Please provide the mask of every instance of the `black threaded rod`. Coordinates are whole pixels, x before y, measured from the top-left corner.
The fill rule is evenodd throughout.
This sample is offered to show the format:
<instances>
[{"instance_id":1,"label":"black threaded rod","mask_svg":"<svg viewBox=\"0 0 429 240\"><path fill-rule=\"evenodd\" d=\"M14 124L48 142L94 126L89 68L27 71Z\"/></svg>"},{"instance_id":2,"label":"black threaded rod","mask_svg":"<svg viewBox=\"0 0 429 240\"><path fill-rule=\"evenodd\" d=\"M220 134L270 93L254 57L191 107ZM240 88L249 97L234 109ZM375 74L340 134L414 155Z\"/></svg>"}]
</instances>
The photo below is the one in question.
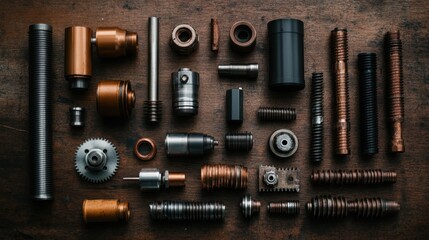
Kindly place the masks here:
<instances>
[{"instance_id":1,"label":"black threaded rod","mask_svg":"<svg viewBox=\"0 0 429 240\"><path fill-rule=\"evenodd\" d=\"M32 165L32 195L35 200L49 200L53 199L52 159L52 85L53 81L52 56L53 49L52 36L52 27L47 24L35 24L29 26L29 108L30 130L30 157Z\"/></svg>"},{"instance_id":2,"label":"black threaded rod","mask_svg":"<svg viewBox=\"0 0 429 240\"><path fill-rule=\"evenodd\" d=\"M258 110L258 117L260 121L292 121L296 119L296 112L295 108L286 108L266 107L260 107Z\"/></svg>"},{"instance_id":3,"label":"black threaded rod","mask_svg":"<svg viewBox=\"0 0 429 240\"><path fill-rule=\"evenodd\" d=\"M225 136L225 145L226 149L234 151L249 151L252 149L253 145L253 137L252 133L248 132L244 132L240 133L227 133Z\"/></svg>"},{"instance_id":4,"label":"black threaded rod","mask_svg":"<svg viewBox=\"0 0 429 240\"><path fill-rule=\"evenodd\" d=\"M311 106L312 128L311 127L312 136L311 141L310 160L314 162L321 162L323 158L323 138L324 134L323 129L324 116L323 103L323 97L324 97L323 93L324 89L323 78L323 73L318 73L316 72L312 74Z\"/></svg>"},{"instance_id":5,"label":"black threaded rod","mask_svg":"<svg viewBox=\"0 0 429 240\"><path fill-rule=\"evenodd\" d=\"M378 129L377 125L378 121L377 102L376 73L376 53L360 53L358 56L359 80L360 109L360 115L361 149L362 152L367 155L373 155L378 153Z\"/></svg>"}]
</instances>

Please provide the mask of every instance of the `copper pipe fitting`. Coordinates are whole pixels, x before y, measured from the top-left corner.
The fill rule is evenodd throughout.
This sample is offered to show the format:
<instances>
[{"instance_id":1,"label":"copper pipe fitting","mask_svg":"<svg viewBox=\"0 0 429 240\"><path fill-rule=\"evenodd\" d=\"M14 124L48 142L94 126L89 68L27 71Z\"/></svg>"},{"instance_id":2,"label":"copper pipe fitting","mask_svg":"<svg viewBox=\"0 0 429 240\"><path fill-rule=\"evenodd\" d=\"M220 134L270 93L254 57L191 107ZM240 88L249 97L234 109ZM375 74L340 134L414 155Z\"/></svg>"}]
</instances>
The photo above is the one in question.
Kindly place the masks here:
<instances>
[{"instance_id":1,"label":"copper pipe fitting","mask_svg":"<svg viewBox=\"0 0 429 240\"><path fill-rule=\"evenodd\" d=\"M219 45L220 33L219 26L218 22L216 18L212 18L211 21L211 51L217 53L219 49Z\"/></svg>"},{"instance_id":2,"label":"copper pipe fitting","mask_svg":"<svg viewBox=\"0 0 429 240\"><path fill-rule=\"evenodd\" d=\"M335 105L336 113L336 138L335 151L337 155L350 155L350 118L349 95L349 82L347 60L348 62L348 48L347 29L341 29L335 28L331 33L332 49L333 69L335 78L336 106Z\"/></svg>"},{"instance_id":3,"label":"copper pipe fitting","mask_svg":"<svg viewBox=\"0 0 429 240\"><path fill-rule=\"evenodd\" d=\"M337 185L360 184L371 185L376 184L391 183L395 183L397 178L396 171L384 171L380 169L368 170L327 170L313 171L311 175L311 182L314 184L326 184Z\"/></svg>"},{"instance_id":4,"label":"copper pipe fitting","mask_svg":"<svg viewBox=\"0 0 429 240\"><path fill-rule=\"evenodd\" d=\"M65 60L64 65L65 77L69 82L71 89L84 89L88 88L89 82L92 76L91 45L91 41L92 31L90 28L81 26L73 26L65 29Z\"/></svg>"},{"instance_id":5,"label":"copper pipe fitting","mask_svg":"<svg viewBox=\"0 0 429 240\"><path fill-rule=\"evenodd\" d=\"M249 52L253 50L256 44L256 36L257 38L256 30L252 24L246 21L241 21L234 23L231 28L229 34L230 38L230 42L233 50L239 52Z\"/></svg>"},{"instance_id":6,"label":"copper pipe fitting","mask_svg":"<svg viewBox=\"0 0 429 240\"><path fill-rule=\"evenodd\" d=\"M148 138L140 138L135 144L133 149L134 153L138 159L145 161L151 160L152 159L156 156L157 150L156 144L155 143L152 139ZM146 154L142 154L140 151L140 147L142 146L145 145L149 147L149 152Z\"/></svg>"},{"instance_id":7,"label":"copper pipe fitting","mask_svg":"<svg viewBox=\"0 0 429 240\"><path fill-rule=\"evenodd\" d=\"M97 48L97 53L99 57L106 58L113 58L120 57L128 55L134 55L137 53L138 45L138 36L136 32L132 32L121 29L117 27L100 27L96 29L95 40L95 44Z\"/></svg>"},{"instance_id":8,"label":"copper pipe fitting","mask_svg":"<svg viewBox=\"0 0 429 240\"><path fill-rule=\"evenodd\" d=\"M201 169L201 176L202 188L205 190L210 190L222 188L245 189L247 188L247 181L248 175L247 168L240 165L213 164L208 165L203 165Z\"/></svg>"},{"instance_id":9,"label":"copper pipe fitting","mask_svg":"<svg viewBox=\"0 0 429 240\"><path fill-rule=\"evenodd\" d=\"M131 87L130 81L112 80L103 80L98 82L96 98L97 110L100 115L104 117L123 118L127 118L130 116L135 104L135 94Z\"/></svg>"},{"instance_id":10,"label":"copper pipe fitting","mask_svg":"<svg viewBox=\"0 0 429 240\"><path fill-rule=\"evenodd\" d=\"M394 153L401 153L405 151L403 135L404 109L404 101L403 78L402 51L402 44L399 31L387 32L386 37L385 50L387 70L387 80L389 88L388 91L389 117L389 121L391 125L391 131L392 133L390 141L390 151Z\"/></svg>"},{"instance_id":11,"label":"copper pipe fitting","mask_svg":"<svg viewBox=\"0 0 429 240\"><path fill-rule=\"evenodd\" d=\"M113 200L108 199L104 199L90 200L87 199L83 201L82 208L83 219L85 223L108 222L127 222L130 217L130 211L128 202L121 202L120 200L112 199Z\"/></svg>"}]
</instances>

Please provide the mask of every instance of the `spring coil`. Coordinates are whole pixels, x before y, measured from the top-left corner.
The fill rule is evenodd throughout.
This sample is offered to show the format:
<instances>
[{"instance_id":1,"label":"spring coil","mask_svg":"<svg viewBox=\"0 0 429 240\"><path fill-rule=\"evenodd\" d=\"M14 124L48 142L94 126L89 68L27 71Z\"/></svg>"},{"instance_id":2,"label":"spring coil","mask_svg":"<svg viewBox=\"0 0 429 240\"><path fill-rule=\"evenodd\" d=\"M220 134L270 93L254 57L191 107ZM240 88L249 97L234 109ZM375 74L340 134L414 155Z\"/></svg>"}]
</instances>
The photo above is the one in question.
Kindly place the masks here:
<instances>
[{"instance_id":1,"label":"spring coil","mask_svg":"<svg viewBox=\"0 0 429 240\"><path fill-rule=\"evenodd\" d=\"M380 169L368 170L323 170L313 171L311 175L311 182L314 184L324 184L337 185L360 184L367 184L369 185L387 183L395 183L397 178L396 171L384 171Z\"/></svg>"},{"instance_id":2,"label":"spring coil","mask_svg":"<svg viewBox=\"0 0 429 240\"><path fill-rule=\"evenodd\" d=\"M293 201L287 201L271 202L267 205L267 209L268 213L273 214L293 215L299 215L300 213L300 202L295 200L291 200Z\"/></svg>"},{"instance_id":3,"label":"spring coil","mask_svg":"<svg viewBox=\"0 0 429 240\"><path fill-rule=\"evenodd\" d=\"M336 116L337 120L336 127L337 130L336 135L336 145L335 147L337 155L350 155L350 117L349 94L349 80L347 63L348 59L348 48L347 29L340 29L336 28L331 32L332 36L333 67L335 76L336 108Z\"/></svg>"},{"instance_id":4,"label":"spring coil","mask_svg":"<svg viewBox=\"0 0 429 240\"><path fill-rule=\"evenodd\" d=\"M294 108L284 108L264 107L260 107L257 114L260 121L291 121L296 120L296 109Z\"/></svg>"},{"instance_id":5,"label":"spring coil","mask_svg":"<svg viewBox=\"0 0 429 240\"><path fill-rule=\"evenodd\" d=\"M225 205L219 202L202 202L180 201L165 201L161 202L153 202L149 204L150 211L150 215L151 219L156 220L182 220L205 221L219 221L224 220L225 216Z\"/></svg>"},{"instance_id":6,"label":"spring coil","mask_svg":"<svg viewBox=\"0 0 429 240\"><path fill-rule=\"evenodd\" d=\"M323 93L324 89L323 78L323 73L316 73L316 72L312 74L312 80L311 103L312 125L311 133L312 131L311 145L310 156L310 160L314 162L321 162L323 158L323 134L324 136L323 127L324 118L323 101Z\"/></svg>"},{"instance_id":7,"label":"spring coil","mask_svg":"<svg viewBox=\"0 0 429 240\"><path fill-rule=\"evenodd\" d=\"M35 24L29 26L29 87L30 91L29 96L30 139L30 147L32 167L33 198L36 200L49 200L53 199L52 153L52 89L53 79L52 56L53 49L52 34L52 27L47 24Z\"/></svg>"},{"instance_id":8,"label":"spring coil","mask_svg":"<svg viewBox=\"0 0 429 240\"><path fill-rule=\"evenodd\" d=\"M222 188L243 189L247 189L247 181L248 175L247 168L240 165L213 164L208 165L203 165L201 169L201 175L202 189L206 190L210 190Z\"/></svg>"},{"instance_id":9,"label":"spring coil","mask_svg":"<svg viewBox=\"0 0 429 240\"><path fill-rule=\"evenodd\" d=\"M225 145L226 149L234 151L234 150L239 151L243 150L244 151L250 151L253 147L253 136L251 132L245 132L241 133L227 133L225 136Z\"/></svg>"},{"instance_id":10,"label":"spring coil","mask_svg":"<svg viewBox=\"0 0 429 240\"><path fill-rule=\"evenodd\" d=\"M376 53L362 53L358 55L359 79L360 105L361 141L361 148L363 153L367 155L373 155L378 153L378 129L377 125L378 121L377 102L376 72L377 65L376 64Z\"/></svg>"}]
</instances>

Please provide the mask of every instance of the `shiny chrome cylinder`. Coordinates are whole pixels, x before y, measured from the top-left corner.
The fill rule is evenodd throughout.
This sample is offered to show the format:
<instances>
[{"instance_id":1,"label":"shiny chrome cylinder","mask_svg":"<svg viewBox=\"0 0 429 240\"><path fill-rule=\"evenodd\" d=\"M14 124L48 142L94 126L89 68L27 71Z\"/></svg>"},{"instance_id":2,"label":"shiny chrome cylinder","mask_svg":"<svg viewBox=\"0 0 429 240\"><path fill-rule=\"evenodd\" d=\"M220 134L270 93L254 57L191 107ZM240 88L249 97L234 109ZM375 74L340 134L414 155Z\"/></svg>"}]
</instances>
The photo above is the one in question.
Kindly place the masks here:
<instances>
[{"instance_id":1,"label":"shiny chrome cylinder","mask_svg":"<svg viewBox=\"0 0 429 240\"><path fill-rule=\"evenodd\" d=\"M218 74L220 77L235 78L240 78L257 79L258 75L259 67L257 63L253 63L251 64L222 64L218 65Z\"/></svg>"},{"instance_id":2,"label":"shiny chrome cylinder","mask_svg":"<svg viewBox=\"0 0 429 240\"><path fill-rule=\"evenodd\" d=\"M165 146L166 152L168 156L190 156L203 155L207 153L211 152L218 143L213 137L205 134L199 133L167 133L165 140Z\"/></svg>"},{"instance_id":3,"label":"shiny chrome cylinder","mask_svg":"<svg viewBox=\"0 0 429 240\"><path fill-rule=\"evenodd\" d=\"M190 116L198 114L198 107L199 105L198 100L199 78L199 73L193 71L189 68L180 68L177 72L173 72L171 76L172 77L173 99L173 108L176 115L183 116Z\"/></svg>"}]
</instances>

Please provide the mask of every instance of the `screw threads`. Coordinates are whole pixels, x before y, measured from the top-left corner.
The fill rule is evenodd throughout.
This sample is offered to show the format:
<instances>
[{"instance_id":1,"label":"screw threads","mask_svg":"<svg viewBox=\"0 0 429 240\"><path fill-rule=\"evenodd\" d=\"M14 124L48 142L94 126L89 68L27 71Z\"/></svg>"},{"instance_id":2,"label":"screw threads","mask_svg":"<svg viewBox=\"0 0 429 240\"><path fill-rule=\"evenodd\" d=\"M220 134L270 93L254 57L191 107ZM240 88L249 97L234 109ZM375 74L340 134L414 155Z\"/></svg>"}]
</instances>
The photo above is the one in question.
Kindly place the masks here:
<instances>
[{"instance_id":1,"label":"screw threads","mask_svg":"<svg viewBox=\"0 0 429 240\"><path fill-rule=\"evenodd\" d=\"M162 113L162 101L145 101L144 104L144 115L146 119L147 122L154 123L161 121Z\"/></svg>"},{"instance_id":2,"label":"screw threads","mask_svg":"<svg viewBox=\"0 0 429 240\"><path fill-rule=\"evenodd\" d=\"M299 215L300 213L300 202L295 200L291 201L287 201L271 202L267 205L267 209L268 213L273 214L293 215Z\"/></svg>"},{"instance_id":3,"label":"screw threads","mask_svg":"<svg viewBox=\"0 0 429 240\"><path fill-rule=\"evenodd\" d=\"M340 29L336 28L331 32L332 38L333 69L335 74L336 110L336 143L335 150L337 155L350 155L350 119L349 96L349 82L347 62L348 60L348 48L347 29Z\"/></svg>"},{"instance_id":4,"label":"screw threads","mask_svg":"<svg viewBox=\"0 0 429 240\"><path fill-rule=\"evenodd\" d=\"M366 218L374 217L373 218L396 214L400 209L400 204L394 201L390 201L379 198L365 198L352 200L348 200L343 197L318 196L311 199L311 201L306 204L307 213L317 218L329 218L336 217L338 218L345 217L349 214L353 214L357 217Z\"/></svg>"},{"instance_id":5,"label":"screw threads","mask_svg":"<svg viewBox=\"0 0 429 240\"><path fill-rule=\"evenodd\" d=\"M241 203L240 202L240 207L242 211L243 216L246 218L251 218L253 214L254 215L259 214L261 205L261 202L256 200L253 200L250 195L245 195L247 196L244 196Z\"/></svg>"},{"instance_id":6,"label":"screw threads","mask_svg":"<svg viewBox=\"0 0 429 240\"><path fill-rule=\"evenodd\" d=\"M378 153L378 129L377 125L378 121L377 102L376 71L376 53L362 53L358 55L359 81L360 103L361 147L363 153L367 155L372 155Z\"/></svg>"},{"instance_id":7,"label":"screw threads","mask_svg":"<svg viewBox=\"0 0 429 240\"><path fill-rule=\"evenodd\" d=\"M258 110L258 117L260 121L292 121L296 119L296 109L294 108L284 108L264 107L260 107Z\"/></svg>"},{"instance_id":8,"label":"screw threads","mask_svg":"<svg viewBox=\"0 0 429 240\"><path fill-rule=\"evenodd\" d=\"M151 219L156 220L178 220L209 221L222 221L225 217L225 205L219 202L202 202L180 201L164 201L162 202L153 202L149 204L150 211L150 215Z\"/></svg>"},{"instance_id":9,"label":"screw threads","mask_svg":"<svg viewBox=\"0 0 429 240\"><path fill-rule=\"evenodd\" d=\"M312 80L311 103L312 125L311 133L312 132L311 144L310 157L311 161L316 162L321 162L323 158L323 134L324 136L323 127L324 118L323 107L323 93L324 89L323 78L323 73L316 73L316 72L312 74Z\"/></svg>"},{"instance_id":10,"label":"screw threads","mask_svg":"<svg viewBox=\"0 0 429 240\"><path fill-rule=\"evenodd\" d=\"M52 34L52 27L47 24L35 24L29 26L28 36L29 38L29 99L30 139L30 146L32 170L32 195L34 200L49 200L53 199L52 155L52 89L53 79L52 56L53 49Z\"/></svg>"},{"instance_id":11,"label":"screw threads","mask_svg":"<svg viewBox=\"0 0 429 240\"><path fill-rule=\"evenodd\" d=\"M247 188L247 181L248 175L247 168L239 165L214 164L209 165L203 165L201 169L201 178L202 188L205 190L210 190L222 188L245 189Z\"/></svg>"},{"instance_id":12,"label":"screw threads","mask_svg":"<svg viewBox=\"0 0 429 240\"><path fill-rule=\"evenodd\" d=\"M396 171L385 171L378 169L373 170L325 170L313 171L311 175L311 182L314 184L325 184L336 185L359 184L367 184L371 185L374 184L391 183L395 183L397 178Z\"/></svg>"},{"instance_id":13,"label":"screw threads","mask_svg":"<svg viewBox=\"0 0 429 240\"><path fill-rule=\"evenodd\" d=\"M252 149L253 145L253 137L252 133L248 132L245 132L241 133L227 133L225 136L225 145L226 149L231 150L236 150L241 151L239 150L245 151L249 151Z\"/></svg>"},{"instance_id":14,"label":"screw threads","mask_svg":"<svg viewBox=\"0 0 429 240\"><path fill-rule=\"evenodd\" d=\"M388 32L386 35L386 47L385 51L387 67L387 80L389 87L388 91L389 97L388 101L389 107L389 121L391 124L392 130L392 134L390 143L391 147L391 152L398 153L404 152L405 149L402 131L404 116L404 101L403 78L402 51L402 43L400 39L400 34L397 30L396 32Z\"/></svg>"}]
</instances>

